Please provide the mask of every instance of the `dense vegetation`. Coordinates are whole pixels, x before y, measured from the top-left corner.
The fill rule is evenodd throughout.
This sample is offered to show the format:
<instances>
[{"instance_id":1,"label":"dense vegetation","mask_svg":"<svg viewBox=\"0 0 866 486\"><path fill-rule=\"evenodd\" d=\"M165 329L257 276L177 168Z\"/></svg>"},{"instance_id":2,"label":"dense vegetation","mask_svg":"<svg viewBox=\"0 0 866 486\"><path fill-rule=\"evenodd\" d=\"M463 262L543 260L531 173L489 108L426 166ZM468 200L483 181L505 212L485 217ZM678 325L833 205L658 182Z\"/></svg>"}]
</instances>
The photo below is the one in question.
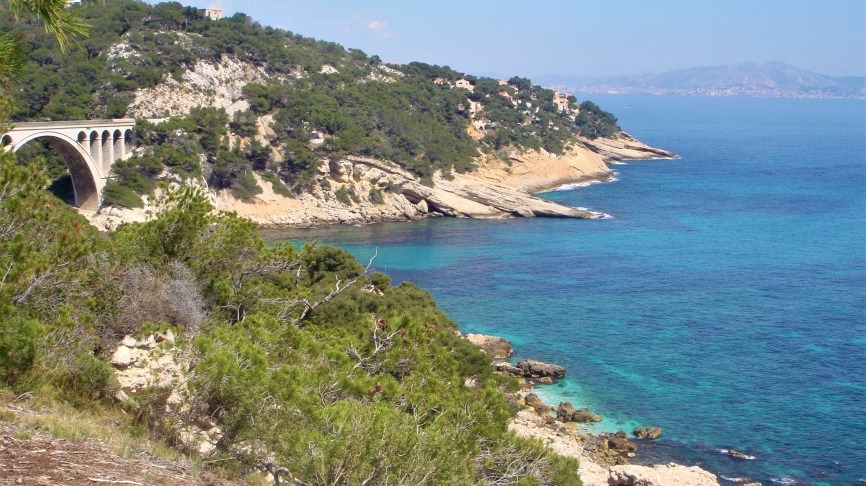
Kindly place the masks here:
<instances>
[{"instance_id":1,"label":"dense vegetation","mask_svg":"<svg viewBox=\"0 0 866 486\"><path fill-rule=\"evenodd\" d=\"M120 338L170 328L186 338L178 343L195 364L190 379L190 408L218 419L224 432L215 461L227 475L243 475L253 467L286 467L291 474L310 484L470 484L500 480L521 484L577 484L575 462L557 457L536 444L510 437L505 425L512 412L502 392L515 389L514 381L492 373L491 361L474 346L455 335L455 326L424 291L407 282L393 287L385 275L368 272L345 251L320 245L266 245L255 233L255 224L231 214L213 212L205 197L191 188L170 194L159 217L147 223L126 225L113 234L100 234L73 210L42 190L46 183L37 165L21 166L7 153L0 155L0 263L5 275L0 283L0 388L51 396L87 407L99 402L113 408L117 384L107 360ZM139 396L124 406L156 431L167 425L153 415L155 397Z\"/></svg>"},{"instance_id":2,"label":"dense vegetation","mask_svg":"<svg viewBox=\"0 0 866 486\"><path fill-rule=\"evenodd\" d=\"M150 193L155 177L165 169L180 178L204 177L212 188L228 188L244 200L260 191L252 174L256 171L280 192L306 190L322 160L349 154L368 156L396 162L422 178L436 171L469 171L477 154L512 148L543 149L557 154L580 140L615 136L619 130L614 117L593 105L579 109L573 96L564 110L554 102L554 92L532 84L528 79L513 77L503 85L494 79L467 75L448 68L415 62L402 66L384 64L377 56L258 24L242 13L215 22L205 17L201 10L172 2L151 5L135 0L118 0L71 9L90 25L90 35L67 55L61 55L56 44L44 36L37 21L10 22L0 17L0 24L27 41L31 62L15 95L14 120L109 118L127 116L136 90L155 86L169 76L179 77L199 61L217 62L227 56L263 69L270 76L261 84L248 84L242 92L251 109L229 116L222 110L205 108L154 126L142 121L139 133L148 148L139 160L117 167L114 183L107 188L106 201L125 206L141 204L139 195ZM255 141L260 116L271 115L273 132L266 145ZM473 90L454 88L456 80L470 81ZM312 135L324 138L324 144L310 145ZM478 126L474 138L470 134L470 125Z\"/></svg>"},{"instance_id":3,"label":"dense vegetation","mask_svg":"<svg viewBox=\"0 0 866 486\"><path fill-rule=\"evenodd\" d=\"M387 276L366 269L343 250L319 245L264 244L252 222L228 213L216 213L201 192L190 187L164 193L160 212L147 223L127 224L111 234L100 233L71 208L45 191L49 181L38 146L23 165L10 152L0 152L0 394L22 400L60 401L83 410L123 409L129 418L115 423L173 443L173 426L195 414L218 421L222 431L215 453L207 462L224 476L241 478L255 470L297 478L303 484L581 484L575 475L577 462L555 455L536 442L518 439L507 432L506 424L513 411L504 393L516 389L516 381L493 373L489 358L456 334L456 327L424 291L409 283L392 286ZM190 155L208 157L207 177L233 187L246 176L239 166L259 170L269 163L262 146L225 144L227 126L238 135L249 128L243 116L230 120L222 111L203 107L182 118L138 125L139 135L150 143L151 150L116 167L116 181L105 190L119 199L152 189L154 174L166 167L179 178L205 176L199 163L190 163ZM184 413L164 414L165 390L153 390L118 400L118 382L107 360L123 336L141 337L169 328L182 338L164 344L188 360ZM130 17L147 11L144 21L165 28L195 28L196 12L173 4L151 7L131 2ZM64 21L63 0L52 0L35 16ZM111 105L89 105L82 97L68 109ZM42 106L55 111L64 103L55 99ZM217 52L229 51L230 45L214 44ZM129 72L146 79L146 70ZM150 71L172 68L158 63Z\"/></svg>"}]
</instances>

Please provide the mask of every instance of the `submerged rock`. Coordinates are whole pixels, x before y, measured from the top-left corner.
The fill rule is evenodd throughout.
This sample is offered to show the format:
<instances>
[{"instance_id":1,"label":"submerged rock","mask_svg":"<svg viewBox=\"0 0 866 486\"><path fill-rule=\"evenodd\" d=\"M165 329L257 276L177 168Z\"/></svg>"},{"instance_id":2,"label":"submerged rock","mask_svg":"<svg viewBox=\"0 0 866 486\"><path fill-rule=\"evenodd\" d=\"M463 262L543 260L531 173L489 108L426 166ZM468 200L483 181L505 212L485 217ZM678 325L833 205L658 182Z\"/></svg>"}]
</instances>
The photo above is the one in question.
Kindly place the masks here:
<instances>
[{"instance_id":1,"label":"submerged rock","mask_svg":"<svg viewBox=\"0 0 866 486\"><path fill-rule=\"evenodd\" d=\"M641 427L634 429L633 434L635 438L642 439L656 439L660 437L662 432L662 429L658 427Z\"/></svg>"},{"instance_id":2,"label":"submerged rock","mask_svg":"<svg viewBox=\"0 0 866 486\"><path fill-rule=\"evenodd\" d=\"M734 449L730 449L728 452L729 456L737 459L748 460L753 460L754 458L755 457Z\"/></svg>"},{"instance_id":3,"label":"submerged rock","mask_svg":"<svg viewBox=\"0 0 866 486\"><path fill-rule=\"evenodd\" d=\"M620 452L635 452L637 449L637 445L625 438L626 437L613 436L608 439L608 448Z\"/></svg>"}]
</instances>

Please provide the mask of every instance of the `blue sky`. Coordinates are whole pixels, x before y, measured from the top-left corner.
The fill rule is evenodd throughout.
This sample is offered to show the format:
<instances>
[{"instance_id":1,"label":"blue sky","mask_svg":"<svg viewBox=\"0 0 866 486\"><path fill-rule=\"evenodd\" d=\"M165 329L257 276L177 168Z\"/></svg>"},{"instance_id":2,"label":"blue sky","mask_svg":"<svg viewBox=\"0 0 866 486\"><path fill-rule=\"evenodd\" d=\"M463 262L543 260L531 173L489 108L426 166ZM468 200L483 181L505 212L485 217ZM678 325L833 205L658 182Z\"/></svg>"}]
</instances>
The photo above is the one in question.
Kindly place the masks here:
<instances>
[{"instance_id":1,"label":"blue sky","mask_svg":"<svg viewBox=\"0 0 866 486\"><path fill-rule=\"evenodd\" d=\"M283 0L188 0L190 6L221 8L228 15L241 11L263 24L283 28L299 34L335 42L379 56L389 62L421 61L450 66L460 71L494 76L558 74L578 76L653 73L682 68L748 62L784 61L802 68L829 75L866 75L866 0L615 0L471 1L444 0L419 2L389 0L373 1L330 0L326 2Z\"/></svg>"}]
</instances>

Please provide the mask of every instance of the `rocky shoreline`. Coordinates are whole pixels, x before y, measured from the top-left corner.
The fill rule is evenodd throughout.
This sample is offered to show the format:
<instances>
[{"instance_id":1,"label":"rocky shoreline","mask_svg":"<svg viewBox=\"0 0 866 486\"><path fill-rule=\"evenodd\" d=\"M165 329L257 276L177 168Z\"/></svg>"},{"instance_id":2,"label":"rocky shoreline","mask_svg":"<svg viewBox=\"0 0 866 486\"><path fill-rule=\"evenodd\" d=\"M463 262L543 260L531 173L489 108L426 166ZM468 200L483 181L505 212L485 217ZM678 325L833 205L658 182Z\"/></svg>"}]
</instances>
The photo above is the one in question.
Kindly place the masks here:
<instances>
[{"instance_id":1,"label":"rocky shoreline","mask_svg":"<svg viewBox=\"0 0 866 486\"><path fill-rule=\"evenodd\" d=\"M614 434L589 432L580 428L577 424L603 421L602 417L585 408L575 409L571 403L565 401L556 406L544 403L532 390L535 385L549 383L564 376L566 372L565 367L534 360L522 360L515 365L503 360L513 355L511 343L501 337L476 334L466 334L465 338L477 345L495 360L494 365L498 372L522 379L521 390L511 397L521 409L509 424L509 429L519 436L538 439L558 454L577 458L580 462L579 474L585 486L615 486L620 485L669 486L673 485L708 486L719 484L717 476L697 466L685 466L672 463L648 466L630 465L628 459L636 456L640 442L659 438L663 434L660 427L640 427L632 431L633 440L622 429ZM749 486L759 486L758 482Z\"/></svg>"},{"instance_id":2,"label":"rocky shoreline","mask_svg":"<svg viewBox=\"0 0 866 486\"><path fill-rule=\"evenodd\" d=\"M557 188L567 184L609 180L614 176L607 163L616 161L676 157L672 153L646 145L623 133L616 139L583 140L560 155L539 151L509 151L495 155L485 154L478 157L475 170L465 173L437 173L429 180L423 180L394 163L367 157L347 156L340 159L324 161L315 175L315 182L307 192L288 196L276 192L271 182L255 176L262 192L248 200L237 199L228 191L213 191L202 181L187 181L183 183L200 186L217 210L231 211L257 222L262 228L312 227L339 224L359 225L390 221L411 221L434 217L489 219L518 217L603 218L606 214L581 208L570 207L537 197L532 194ZM124 223L144 221L159 210L158 204L146 200L144 208L126 209L103 207L94 214L85 214L100 229L111 230ZM165 175L170 185L180 183Z\"/></svg>"}]
</instances>

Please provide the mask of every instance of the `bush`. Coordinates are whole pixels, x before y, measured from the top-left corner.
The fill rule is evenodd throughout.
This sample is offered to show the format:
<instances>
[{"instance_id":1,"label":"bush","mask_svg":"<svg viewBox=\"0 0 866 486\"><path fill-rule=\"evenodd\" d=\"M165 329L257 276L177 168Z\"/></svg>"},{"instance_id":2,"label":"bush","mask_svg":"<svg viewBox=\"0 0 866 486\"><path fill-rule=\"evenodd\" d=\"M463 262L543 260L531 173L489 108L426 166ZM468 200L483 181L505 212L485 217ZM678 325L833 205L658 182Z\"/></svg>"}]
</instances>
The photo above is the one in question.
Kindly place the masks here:
<instances>
[{"instance_id":1,"label":"bush","mask_svg":"<svg viewBox=\"0 0 866 486\"><path fill-rule=\"evenodd\" d=\"M294 196L290 189L280 180L278 176L272 172L265 172L261 173L261 177L265 180L271 183L272 189L275 193L281 196L288 198L294 197Z\"/></svg>"},{"instance_id":2,"label":"bush","mask_svg":"<svg viewBox=\"0 0 866 486\"><path fill-rule=\"evenodd\" d=\"M234 176L232 180L231 185L232 192L235 197L244 201L250 201L255 196L262 193L264 191L258 185L252 171L244 171Z\"/></svg>"},{"instance_id":3,"label":"bush","mask_svg":"<svg viewBox=\"0 0 866 486\"><path fill-rule=\"evenodd\" d=\"M374 187L369 190L368 196L368 200L374 204L379 205L384 204L385 200L384 199L384 193L378 188Z\"/></svg>"},{"instance_id":4,"label":"bush","mask_svg":"<svg viewBox=\"0 0 866 486\"><path fill-rule=\"evenodd\" d=\"M346 188L346 186L340 186L335 192L335 196L337 200L341 203L348 206L352 206L352 200L350 197L349 192Z\"/></svg>"},{"instance_id":5,"label":"bush","mask_svg":"<svg viewBox=\"0 0 866 486\"><path fill-rule=\"evenodd\" d=\"M121 185L115 182L108 182L102 192L102 198L104 203L110 205L125 208L140 208L145 207L141 197L136 192L129 188Z\"/></svg>"}]
</instances>

